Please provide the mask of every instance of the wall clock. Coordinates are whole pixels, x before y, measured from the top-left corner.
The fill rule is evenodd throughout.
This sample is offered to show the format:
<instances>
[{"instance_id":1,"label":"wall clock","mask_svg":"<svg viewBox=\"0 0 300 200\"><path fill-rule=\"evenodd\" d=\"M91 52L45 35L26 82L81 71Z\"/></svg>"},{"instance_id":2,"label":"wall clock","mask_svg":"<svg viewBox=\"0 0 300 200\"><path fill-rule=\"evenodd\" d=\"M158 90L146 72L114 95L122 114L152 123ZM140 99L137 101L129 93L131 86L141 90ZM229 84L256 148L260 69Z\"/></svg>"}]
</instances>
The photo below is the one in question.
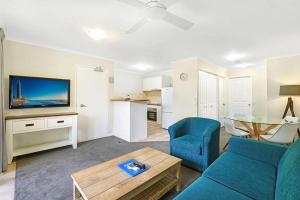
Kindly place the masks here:
<instances>
[{"instance_id":1,"label":"wall clock","mask_svg":"<svg viewBox=\"0 0 300 200\"><path fill-rule=\"evenodd\" d=\"M181 73L180 76L180 80L185 81L188 79L188 74L186 73Z\"/></svg>"}]
</instances>

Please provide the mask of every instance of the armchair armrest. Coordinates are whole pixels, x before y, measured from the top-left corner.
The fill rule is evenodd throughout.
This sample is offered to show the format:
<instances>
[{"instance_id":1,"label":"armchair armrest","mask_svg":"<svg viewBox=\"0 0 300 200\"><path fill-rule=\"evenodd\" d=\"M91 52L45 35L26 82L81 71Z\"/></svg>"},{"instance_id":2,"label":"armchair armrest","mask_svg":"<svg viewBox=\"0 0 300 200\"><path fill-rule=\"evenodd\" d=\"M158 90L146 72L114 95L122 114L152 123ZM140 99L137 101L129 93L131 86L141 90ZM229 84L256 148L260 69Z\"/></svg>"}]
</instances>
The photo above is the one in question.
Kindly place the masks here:
<instances>
[{"instance_id":1,"label":"armchair armrest","mask_svg":"<svg viewBox=\"0 0 300 200\"><path fill-rule=\"evenodd\" d=\"M220 123L218 122L217 121L216 126L212 126L203 133L203 159L205 160L204 169L205 169L219 157L219 150L220 132Z\"/></svg>"},{"instance_id":2,"label":"armchair armrest","mask_svg":"<svg viewBox=\"0 0 300 200\"><path fill-rule=\"evenodd\" d=\"M282 156L287 149L288 148L280 145L257 141L255 140L246 139L242 138L232 137L229 141L228 152L236 153L252 159L267 163L277 167L280 160Z\"/></svg>"},{"instance_id":3,"label":"armchair armrest","mask_svg":"<svg viewBox=\"0 0 300 200\"><path fill-rule=\"evenodd\" d=\"M168 131L170 136L170 140L180 137L186 134L186 125L187 127L186 122L187 124L186 119L183 119L179 121L168 128Z\"/></svg>"}]
</instances>

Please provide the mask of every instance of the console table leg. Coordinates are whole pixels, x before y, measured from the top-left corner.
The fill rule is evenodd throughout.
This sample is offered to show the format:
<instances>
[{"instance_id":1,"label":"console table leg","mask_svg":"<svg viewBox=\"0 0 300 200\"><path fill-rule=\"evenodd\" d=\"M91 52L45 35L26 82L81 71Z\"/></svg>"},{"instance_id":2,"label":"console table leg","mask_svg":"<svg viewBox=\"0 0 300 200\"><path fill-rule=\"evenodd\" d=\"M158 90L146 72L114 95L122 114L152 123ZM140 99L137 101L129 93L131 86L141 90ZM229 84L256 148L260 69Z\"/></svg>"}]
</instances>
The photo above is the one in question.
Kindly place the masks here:
<instances>
[{"instance_id":1,"label":"console table leg","mask_svg":"<svg viewBox=\"0 0 300 200\"><path fill-rule=\"evenodd\" d=\"M6 138L7 142L6 140L7 158L8 164L11 164L13 159L13 138L12 133L13 135L12 126L12 122L10 121L6 121Z\"/></svg>"},{"instance_id":2,"label":"console table leg","mask_svg":"<svg viewBox=\"0 0 300 200\"><path fill-rule=\"evenodd\" d=\"M72 138L72 143L73 149L76 149L77 147L77 116L75 117L73 117L73 123L72 127L70 131L72 132L70 133Z\"/></svg>"}]
</instances>

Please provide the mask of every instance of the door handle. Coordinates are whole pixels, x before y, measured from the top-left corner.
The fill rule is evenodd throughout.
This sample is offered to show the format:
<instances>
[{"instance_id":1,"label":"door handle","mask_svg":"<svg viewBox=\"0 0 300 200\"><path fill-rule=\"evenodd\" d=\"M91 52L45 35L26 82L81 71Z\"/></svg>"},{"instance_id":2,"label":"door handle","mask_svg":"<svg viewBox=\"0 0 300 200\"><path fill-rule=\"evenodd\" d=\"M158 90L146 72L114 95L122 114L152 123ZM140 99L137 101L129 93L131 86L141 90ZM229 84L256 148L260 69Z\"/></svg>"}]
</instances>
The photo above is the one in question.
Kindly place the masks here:
<instances>
[{"instance_id":1,"label":"door handle","mask_svg":"<svg viewBox=\"0 0 300 200\"><path fill-rule=\"evenodd\" d=\"M82 104L80 104L80 107L88 107L86 105Z\"/></svg>"}]
</instances>

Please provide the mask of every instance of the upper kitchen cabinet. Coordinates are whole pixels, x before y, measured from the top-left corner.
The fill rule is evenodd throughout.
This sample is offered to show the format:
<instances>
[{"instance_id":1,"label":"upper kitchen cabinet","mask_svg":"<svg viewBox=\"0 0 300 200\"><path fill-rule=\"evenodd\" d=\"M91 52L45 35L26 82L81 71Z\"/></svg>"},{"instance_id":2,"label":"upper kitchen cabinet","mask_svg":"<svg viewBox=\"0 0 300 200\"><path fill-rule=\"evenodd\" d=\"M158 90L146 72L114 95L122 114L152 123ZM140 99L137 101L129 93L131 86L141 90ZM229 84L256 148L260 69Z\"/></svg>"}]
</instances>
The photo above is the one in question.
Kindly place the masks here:
<instances>
[{"instance_id":1,"label":"upper kitchen cabinet","mask_svg":"<svg viewBox=\"0 0 300 200\"><path fill-rule=\"evenodd\" d=\"M171 78L172 77L166 76L156 76L152 77L148 77L143 79L143 91L161 90L162 88L166 87L170 87L172 83Z\"/></svg>"}]
</instances>

